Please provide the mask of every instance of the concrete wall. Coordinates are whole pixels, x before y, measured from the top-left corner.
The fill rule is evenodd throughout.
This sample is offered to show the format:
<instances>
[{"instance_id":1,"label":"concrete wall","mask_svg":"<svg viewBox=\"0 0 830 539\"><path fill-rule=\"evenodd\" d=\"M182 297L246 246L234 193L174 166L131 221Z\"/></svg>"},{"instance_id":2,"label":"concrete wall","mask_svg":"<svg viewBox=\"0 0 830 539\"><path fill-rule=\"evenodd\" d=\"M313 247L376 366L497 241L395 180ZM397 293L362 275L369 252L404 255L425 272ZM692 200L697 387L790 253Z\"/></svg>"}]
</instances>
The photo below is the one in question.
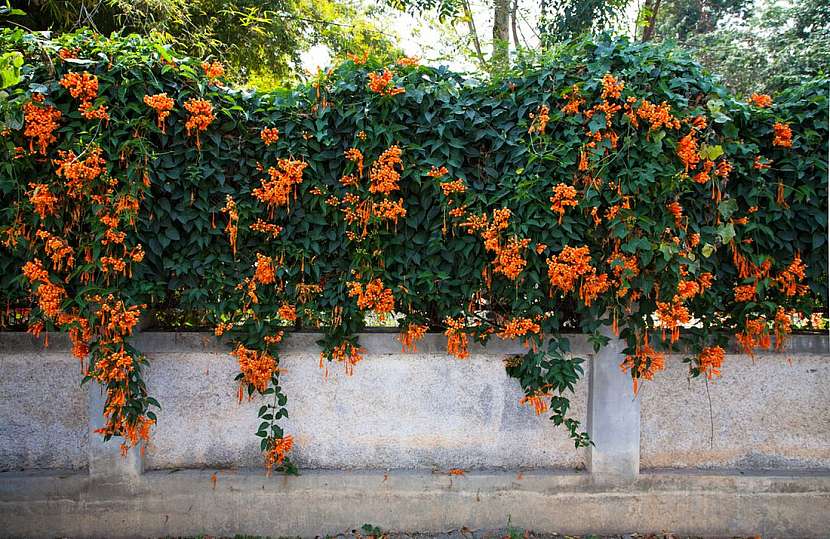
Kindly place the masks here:
<instances>
[{"instance_id":1,"label":"concrete wall","mask_svg":"<svg viewBox=\"0 0 830 539\"><path fill-rule=\"evenodd\" d=\"M721 378L708 382L704 379L688 380L688 370L679 357L666 358L666 370L642 386L640 446L642 468L728 468L745 470L830 468L830 355L809 353L757 354L754 360L745 355L727 355Z\"/></svg>"},{"instance_id":2,"label":"concrete wall","mask_svg":"<svg viewBox=\"0 0 830 539\"><path fill-rule=\"evenodd\" d=\"M320 369L315 334L296 334L286 341L281 362L290 418L283 424L296 440L294 458L302 468L343 469L551 468L578 469L586 467L585 450L575 450L562 429L517 403L522 395L518 383L506 375L501 359L523 349L514 343L495 342L485 349L474 345L471 359L461 361L444 354L445 338L429 334L414 353L403 353L392 334L365 334L361 340L368 353L349 378L339 365L330 365L327 378ZM796 337L789 352L761 354L753 361L742 355L728 355L721 378L708 383L712 415L704 379L689 380L679 356L667 359L667 369L650 382L641 384L640 467L645 468L801 469L830 468L830 353L816 353L818 338ZM147 376L149 390L162 404L160 420L144 458L146 469L259 466L260 456L256 437L258 399L238 404L233 379L237 368L225 345L206 334L143 333L136 342L152 361ZM80 363L69 354L65 337L53 335L49 349L27 335L0 333L0 470L47 469L85 469L88 449L86 389L80 387ZM588 371L572 399L574 416L586 423ZM592 357L584 337L574 336L574 353Z\"/></svg>"},{"instance_id":3,"label":"concrete wall","mask_svg":"<svg viewBox=\"0 0 830 539\"><path fill-rule=\"evenodd\" d=\"M284 426L297 439L293 456L302 469L301 477L263 477L260 461L254 430L257 401L236 403L235 364L224 345L209 335L141 333L135 344L152 359L147 386L163 405L159 425L145 454L135 450L122 459L115 444L88 438L100 408L98 387L79 389L80 371L64 337L53 337L48 351L27 335L0 333L0 536L127 537L242 534L315 536L351 530L369 521L388 531L439 531L467 526L498 529L510 524L547 533L671 532L707 536L826 537L830 524L830 367L827 337L796 337L786 353L760 355L754 363L744 356L728 354L722 379L707 384L714 411L710 420L706 382L687 382L681 358L674 358L654 382L644 384L637 399L620 369L619 342L592 356L584 338L573 338L574 353L591 358L574 397L574 412L598 444L576 452L562 431L518 404L521 393L517 382L505 376L502 357L523 350L514 343L494 342L485 349L473 345L471 359L461 361L445 355L443 336L428 335L417 354L402 354L393 335L367 334L360 338L368 353L349 378L334 364L323 377L313 334L294 334L287 341L281 357L291 419ZM463 477L448 475L449 467L469 470Z\"/></svg>"}]
</instances>

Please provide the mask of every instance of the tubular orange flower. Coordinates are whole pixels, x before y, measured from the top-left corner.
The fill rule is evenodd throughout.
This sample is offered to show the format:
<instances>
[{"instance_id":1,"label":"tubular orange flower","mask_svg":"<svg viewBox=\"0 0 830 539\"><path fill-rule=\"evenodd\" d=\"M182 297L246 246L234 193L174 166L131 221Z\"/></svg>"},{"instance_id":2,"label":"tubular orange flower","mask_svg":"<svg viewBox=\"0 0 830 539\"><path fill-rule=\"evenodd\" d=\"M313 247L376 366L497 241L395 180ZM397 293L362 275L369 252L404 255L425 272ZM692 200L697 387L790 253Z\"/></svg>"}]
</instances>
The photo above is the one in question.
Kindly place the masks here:
<instances>
[{"instance_id":1,"label":"tubular orange flower","mask_svg":"<svg viewBox=\"0 0 830 539\"><path fill-rule=\"evenodd\" d=\"M353 281L348 283L349 288L348 297L353 297L357 296L357 305L360 309L371 310L376 313L381 321L385 320L387 315L391 314L394 310L394 297L391 290L385 287L380 278L376 278L368 283L365 288L358 282Z\"/></svg>"},{"instance_id":2,"label":"tubular orange flower","mask_svg":"<svg viewBox=\"0 0 830 539\"><path fill-rule=\"evenodd\" d=\"M700 159L698 152L698 143L693 131L691 131L678 142L677 149L677 154L685 166L685 171L687 172L691 169L695 169Z\"/></svg>"},{"instance_id":3,"label":"tubular orange flower","mask_svg":"<svg viewBox=\"0 0 830 539\"><path fill-rule=\"evenodd\" d=\"M308 165L307 162L287 159L279 159L277 167L269 167L268 171L269 179L261 179L261 187L255 188L252 192L253 196L266 204L272 212L274 206L287 206L294 186L299 185L302 181L303 172Z\"/></svg>"},{"instance_id":4,"label":"tubular orange flower","mask_svg":"<svg viewBox=\"0 0 830 539\"><path fill-rule=\"evenodd\" d=\"M281 438L270 439L264 456L267 476L270 475L274 467L282 465L285 459L286 455L290 452L294 443L292 435L288 435Z\"/></svg>"},{"instance_id":5,"label":"tubular orange flower","mask_svg":"<svg viewBox=\"0 0 830 539\"><path fill-rule=\"evenodd\" d=\"M579 296L586 306L590 307L594 300L609 289L610 285L607 274L596 274L596 269L585 276L579 290Z\"/></svg>"},{"instance_id":6,"label":"tubular orange flower","mask_svg":"<svg viewBox=\"0 0 830 539\"><path fill-rule=\"evenodd\" d=\"M564 183L560 183L553 187L554 195L550 197L551 206L551 210L559 214L559 223L562 223L567 207L575 207L579 204L576 198L577 192L575 188Z\"/></svg>"},{"instance_id":7,"label":"tubular orange flower","mask_svg":"<svg viewBox=\"0 0 830 539\"><path fill-rule=\"evenodd\" d=\"M402 344L402 351L404 352L408 351L417 352L416 342L424 337L428 328L427 325L415 324L414 323L408 325L404 331L402 331L398 338Z\"/></svg>"},{"instance_id":8,"label":"tubular orange flower","mask_svg":"<svg viewBox=\"0 0 830 539\"><path fill-rule=\"evenodd\" d=\"M30 153L34 151L34 145L37 144L39 152L43 155L46 155L48 145L58 140L53 133L59 126L58 122L62 115L60 111L50 105L34 104L39 101L33 97L34 101L27 103L23 106L25 127L24 132L24 136L30 139L29 146Z\"/></svg>"},{"instance_id":9,"label":"tubular orange flower","mask_svg":"<svg viewBox=\"0 0 830 539\"><path fill-rule=\"evenodd\" d=\"M552 287L560 289L564 294L572 291L578 278L596 270L590 265L591 260L588 246L574 248L569 246L565 246L559 255L553 256L547 259L548 269L548 274L550 281Z\"/></svg>"},{"instance_id":10,"label":"tubular orange flower","mask_svg":"<svg viewBox=\"0 0 830 539\"><path fill-rule=\"evenodd\" d=\"M527 238L523 239L519 239L514 236L509 239L504 246L496 248L496 257L493 261L494 268L494 272L503 275L511 280L516 280L528 262L521 256L521 252L527 247L530 242Z\"/></svg>"},{"instance_id":11,"label":"tubular orange flower","mask_svg":"<svg viewBox=\"0 0 830 539\"><path fill-rule=\"evenodd\" d=\"M541 105L536 114L531 113L530 116L531 120L531 124L528 130L529 134L537 133L541 135L544 134L547 125L549 121L549 114L550 110L547 105Z\"/></svg>"},{"instance_id":12,"label":"tubular orange flower","mask_svg":"<svg viewBox=\"0 0 830 539\"><path fill-rule=\"evenodd\" d=\"M238 359L240 371L244 376L240 381L240 390L244 385L249 384L261 393L266 390L270 382L272 375L277 371L277 363L273 356L266 352L249 349L240 344L230 354ZM241 400L242 392L240 391L240 402Z\"/></svg>"},{"instance_id":13,"label":"tubular orange flower","mask_svg":"<svg viewBox=\"0 0 830 539\"><path fill-rule=\"evenodd\" d=\"M542 391L538 391L531 395L526 395L519 400L519 405L528 405L533 407L536 415L538 416L546 412L549 408L547 400L553 396L550 393Z\"/></svg>"},{"instance_id":14,"label":"tubular orange flower","mask_svg":"<svg viewBox=\"0 0 830 539\"><path fill-rule=\"evenodd\" d=\"M98 91L98 78L85 71L82 73L75 73L71 72L64 75L58 83L68 90L73 98L79 99L82 102L88 102L93 100L97 97Z\"/></svg>"},{"instance_id":15,"label":"tubular orange flower","mask_svg":"<svg viewBox=\"0 0 830 539\"><path fill-rule=\"evenodd\" d=\"M465 320L463 316L456 319L448 317L443 321L447 328L444 333L447 337L447 352L452 355L460 359L465 359L469 356L468 347L468 337L464 331L465 325Z\"/></svg>"},{"instance_id":16,"label":"tubular orange flower","mask_svg":"<svg viewBox=\"0 0 830 539\"><path fill-rule=\"evenodd\" d=\"M100 147L93 146L88 149L86 159L81 159L72 151L67 152L62 150L58 152L59 158L53 161L57 166L56 173L58 177L66 178L67 195L73 198L78 198L89 189L92 182L106 172L106 161L101 157L102 151Z\"/></svg>"},{"instance_id":17,"label":"tubular orange flower","mask_svg":"<svg viewBox=\"0 0 830 539\"><path fill-rule=\"evenodd\" d=\"M405 89L400 87L392 87L392 80L393 74L389 69L384 69L383 73L380 75L374 72L369 72L369 80L368 87L373 92L383 96L393 96L405 92Z\"/></svg>"},{"instance_id":18,"label":"tubular orange flower","mask_svg":"<svg viewBox=\"0 0 830 539\"><path fill-rule=\"evenodd\" d=\"M754 348L770 349L770 337L768 332L766 319L762 317L756 318L748 318L745 323L746 328L744 332L740 332L736 334L736 339L741 346L745 353L754 358Z\"/></svg>"},{"instance_id":19,"label":"tubular orange flower","mask_svg":"<svg viewBox=\"0 0 830 539\"><path fill-rule=\"evenodd\" d=\"M710 380L721 375L720 369L723 363L725 356L725 350L719 346L712 346L703 349L698 358L698 363L700 372L706 375Z\"/></svg>"},{"instance_id":20,"label":"tubular orange flower","mask_svg":"<svg viewBox=\"0 0 830 539\"><path fill-rule=\"evenodd\" d=\"M528 318L517 317L509 320L504 326L502 332L498 333L498 336L504 339L513 339L527 335L528 333L537 334L541 331L540 325Z\"/></svg>"},{"instance_id":21,"label":"tubular orange flower","mask_svg":"<svg viewBox=\"0 0 830 539\"><path fill-rule=\"evenodd\" d=\"M778 147L791 148L792 146L792 132L790 126L780 122L776 122L773 127L774 131L773 145Z\"/></svg>"},{"instance_id":22,"label":"tubular orange flower","mask_svg":"<svg viewBox=\"0 0 830 539\"><path fill-rule=\"evenodd\" d=\"M649 123L649 133L663 127L676 130L680 128L680 121L671 114L671 106L665 101L658 105L650 102L644 99L638 107L636 113L638 118L644 120ZM633 112L628 114L630 120L633 118ZM633 120L632 124L637 127L638 122Z\"/></svg>"},{"instance_id":23,"label":"tubular orange flower","mask_svg":"<svg viewBox=\"0 0 830 539\"><path fill-rule=\"evenodd\" d=\"M403 163L401 159L402 151L397 145L393 145L383 152L372 165L370 171L370 185L369 189L371 193L380 193L388 196L391 192L399 189L398 183L401 177L400 173L397 168L403 169Z\"/></svg>"},{"instance_id":24,"label":"tubular orange flower","mask_svg":"<svg viewBox=\"0 0 830 539\"><path fill-rule=\"evenodd\" d=\"M671 342L674 343L679 339L679 334L681 326L689 322L691 318L688 309L682 305L679 298L675 297L672 302L657 302L657 310L656 315L659 321L661 329L665 332L667 330L671 332Z\"/></svg>"},{"instance_id":25,"label":"tubular orange flower","mask_svg":"<svg viewBox=\"0 0 830 539\"><path fill-rule=\"evenodd\" d=\"M228 214L228 223L225 230L228 234L231 247L234 255L236 254L237 237L238 229L238 219L239 219L237 207L235 202L231 195L226 195L226 204L220 211Z\"/></svg>"},{"instance_id":26,"label":"tubular orange flower","mask_svg":"<svg viewBox=\"0 0 830 539\"><path fill-rule=\"evenodd\" d=\"M788 311L779 306L774 321L774 327L776 340L775 349L779 351L783 350L785 344L788 336L792 330L792 311Z\"/></svg>"},{"instance_id":27,"label":"tubular orange flower","mask_svg":"<svg viewBox=\"0 0 830 539\"><path fill-rule=\"evenodd\" d=\"M295 307L286 303L278 308L278 313L281 318L289 322L293 322L297 320L297 315Z\"/></svg>"},{"instance_id":28,"label":"tubular orange flower","mask_svg":"<svg viewBox=\"0 0 830 539\"><path fill-rule=\"evenodd\" d=\"M207 78L211 80L215 79L224 75L224 68L220 61L216 60L212 62L202 62L201 66Z\"/></svg>"},{"instance_id":29,"label":"tubular orange flower","mask_svg":"<svg viewBox=\"0 0 830 539\"><path fill-rule=\"evenodd\" d=\"M458 179L450 182L445 182L439 183L444 196L449 196L456 193L462 193L466 192L467 188L462 179Z\"/></svg>"},{"instance_id":30,"label":"tubular orange flower","mask_svg":"<svg viewBox=\"0 0 830 539\"><path fill-rule=\"evenodd\" d=\"M676 228L682 228L683 214L683 209L681 205L677 201L673 201L666 206L670 213L674 216L675 224Z\"/></svg>"},{"instance_id":31,"label":"tubular orange flower","mask_svg":"<svg viewBox=\"0 0 830 539\"><path fill-rule=\"evenodd\" d=\"M769 95L753 93L750 97L750 102L757 107L762 108L767 108L771 106L773 102L771 97Z\"/></svg>"},{"instance_id":32,"label":"tubular orange flower","mask_svg":"<svg viewBox=\"0 0 830 539\"><path fill-rule=\"evenodd\" d=\"M130 374L134 369L133 358L123 349L103 355L99 359L95 364L94 375L97 381L103 384L108 384L112 382L123 382L127 380Z\"/></svg>"},{"instance_id":33,"label":"tubular orange flower","mask_svg":"<svg viewBox=\"0 0 830 539\"><path fill-rule=\"evenodd\" d=\"M407 67L417 67L420 62L420 58L416 56L411 57L403 57L398 59L396 63L400 66Z\"/></svg>"},{"instance_id":34,"label":"tubular orange flower","mask_svg":"<svg viewBox=\"0 0 830 539\"><path fill-rule=\"evenodd\" d=\"M633 380L633 387L635 396L638 392L638 383L640 378L648 380L653 380L654 375L665 368L665 359L663 354L657 352L649 345L647 336L644 336L642 344L638 344L635 350L635 354L626 356L625 360L621 363L620 367L623 372L631 369Z\"/></svg>"},{"instance_id":35,"label":"tubular orange flower","mask_svg":"<svg viewBox=\"0 0 830 539\"><path fill-rule=\"evenodd\" d=\"M427 175L434 178L439 178L447 174L448 174L448 169L443 166L439 168L432 166L430 170Z\"/></svg>"},{"instance_id":36,"label":"tubular orange flower","mask_svg":"<svg viewBox=\"0 0 830 539\"><path fill-rule=\"evenodd\" d=\"M356 148L352 147L344 152L346 159L355 163L358 169L358 174L356 178L354 178L354 184L356 185L359 179L363 177L364 161L364 157L362 153ZM351 175L349 178L353 178Z\"/></svg>"},{"instance_id":37,"label":"tubular orange flower","mask_svg":"<svg viewBox=\"0 0 830 539\"><path fill-rule=\"evenodd\" d=\"M143 99L144 103L157 112L157 126L162 132L166 132L165 120L169 116L174 104L173 99L168 97L166 93L162 93L155 95L145 95Z\"/></svg>"},{"instance_id":38,"label":"tubular orange flower","mask_svg":"<svg viewBox=\"0 0 830 539\"><path fill-rule=\"evenodd\" d=\"M574 84L565 94L568 99L567 104L562 107L561 111L566 114L571 114L575 115L580 113L579 107L586 102L581 98L578 85Z\"/></svg>"},{"instance_id":39,"label":"tubular orange flower","mask_svg":"<svg viewBox=\"0 0 830 539\"><path fill-rule=\"evenodd\" d=\"M79 106L79 110L83 118L91 120L99 120L107 122L109 121L110 117L107 111L107 107L103 105L93 109L91 102L84 102Z\"/></svg>"},{"instance_id":40,"label":"tubular orange flower","mask_svg":"<svg viewBox=\"0 0 830 539\"><path fill-rule=\"evenodd\" d=\"M211 122L215 119L211 103L204 99L196 98L190 98L185 102L184 107L190 114L185 126L189 137L195 132L197 148L201 148L200 133L206 131Z\"/></svg>"},{"instance_id":41,"label":"tubular orange flower","mask_svg":"<svg viewBox=\"0 0 830 539\"><path fill-rule=\"evenodd\" d=\"M56 211L56 205L58 201L57 197L51 193L47 184L39 183L29 183L30 190L29 195L29 200L34 207L35 212L39 214L41 220L45 219L47 216L54 215Z\"/></svg>"},{"instance_id":42,"label":"tubular orange flower","mask_svg":"<svg viewBox=\"0 0 830 539\"><path fill-rule=\"evenodd\" d=\"M283 227L263 221L260 217L257 221L250 225L250 229L253 231L262 233L267 235L272 238L276 238L283 231Z\"/></svg>"},{"instance_id":43,"label":"tubular orange flower","mask_svg":"<svg viewBox=\"0 0 830 539\"><path fill-rule=\"evenodd\" d=\"M268 146L279 141L279 129L275 128L266 127L261 130L260 135L261 139L267 147Z\"/></svg>"},{"instance_id":44,"label":"tubular orange flower","mask_svg":"<svg viewBox=\"0 0 830 539\"><path fill-rule=\"evenodd\" d=\"M602 83L603 89L601 95L601 99L606 100L610 98L619 99L625 86L624 82L620 81L610 73L608 73L602 77Z\"/></svg>"},{"instance_id":45,"label":"tubular orange flower","mask_svg":"<svg viewBox=\"0 0 830 539\"><path fill-rule=\"evenodd\" d=\"M256 253L257 259L255 263L255 269L254 280L261 284L273 284L276 280L276 276L273 264L273 261L271 257L265 256L260 253Z\"/></svg>"},{"instance_id":46,"label":"tubular orange flower","mask_svg":"<svg viewBox=\"0 0 830 539\"><path fill-rule=\"evenodd\" d=\"M753 284L749 284L747 285L742 285L734 287L734 298L736 302L746 302L751 301L755 298L756 292L756 286Z\"/></svg>"},{"instance_id":47,"label":"tubular orange flower","mask_svg":"<svg viewBox=\"0 0 830 539\"><path fill-rule=\"evenodd\" d=\"M362 361L365 350L356 346L348 341L346 341L331 349L330 356L333 361L342 362L345 366L346 374L350 376L352 375L354 366L361 361ZM320 366L323 367L322 363L325 354L321 353Z\"/></svg>"},{"instance_id":48,"label":"tubular orange flower","mask_svg":"<svg viewBox=\"0 0 830 539\"><path fill-rule=\"evenodd\" d=\"M776 278L775 282L782 292L789 297L795 296L799 292L799 288L798 284L804 280L806 276L806 265L801 261L800 254L797 251L792 261L785 270L782 270Z\"/></svg>"}]
</instances>

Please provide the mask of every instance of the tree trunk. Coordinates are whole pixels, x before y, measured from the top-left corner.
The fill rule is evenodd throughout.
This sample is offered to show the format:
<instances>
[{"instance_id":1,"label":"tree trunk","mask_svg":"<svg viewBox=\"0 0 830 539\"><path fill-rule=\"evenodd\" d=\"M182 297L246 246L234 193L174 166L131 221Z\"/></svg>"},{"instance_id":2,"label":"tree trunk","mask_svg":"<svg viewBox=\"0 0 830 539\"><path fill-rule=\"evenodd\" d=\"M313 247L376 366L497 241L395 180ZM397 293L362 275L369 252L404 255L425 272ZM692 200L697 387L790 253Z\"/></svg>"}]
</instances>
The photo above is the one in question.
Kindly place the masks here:
<instances>
[{"instance_id":1,"label":"tree trunk","mask_svg":"<svg viewBox=\"0 0 830 539\"><path fill-rule=\"evenodd\" d=\"M648 41L653 40L657 17L661 2L661 0L646 0L644 6L648 11L649 15L648 16L647 24L643 30L642 41Z\"/></svg>"},{"instance_id":2,"label":"tree trunk","mask_svg":"<svg viewBox=\"0 0 830 539\"><path fill-rule=\"evenodd\" d=\"M494 7L493 32L493 45L492 66L494 70L509 68L510 12L510 0L494 0Z\"/></svg>"}]
</instances>

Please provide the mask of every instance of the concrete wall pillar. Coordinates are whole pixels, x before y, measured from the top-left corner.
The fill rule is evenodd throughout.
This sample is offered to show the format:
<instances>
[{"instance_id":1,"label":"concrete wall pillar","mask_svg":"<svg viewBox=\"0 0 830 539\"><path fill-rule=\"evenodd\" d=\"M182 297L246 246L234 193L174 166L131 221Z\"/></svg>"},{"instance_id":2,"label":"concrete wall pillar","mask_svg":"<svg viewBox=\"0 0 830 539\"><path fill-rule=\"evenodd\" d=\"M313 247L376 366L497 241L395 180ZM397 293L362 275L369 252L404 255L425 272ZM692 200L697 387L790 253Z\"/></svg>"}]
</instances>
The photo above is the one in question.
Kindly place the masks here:
<instances>
[{"instance_id":1,"label":"concrete wall pillar","mask_svg":"<svg viewBox=\"0 0 830 539\"><path fill-rule=\"evenodd\" d=\"M590 368L587 430L594 444L588 451L588 468L596 482L626 481L635 479L639 473L640 451L640 404L633 392L632 381L629 375L621 371L619 365L624 359L625 342L614 335L609 326L603 326L599 332L610 339L609 344L594 355Z\"/></svg>"},{"instance_id":2,"label":"concrete wall pillar","mask_svg":"<svg viewBox=\"0 0 830 539\"><path fill-rule=\"evenodd\" d=\"M88 385L89 442L88 457L89 474L94 479L110 481L128 481L136 479L143 473L144 465L142 446L130 448L125 456L121 454L121 445L123 439L115 436L105 443L100 433L94 432L105 425L105 418L103 414L105 399L105 389L98 383L91 380Z\"/></svg>"}]
</instances>

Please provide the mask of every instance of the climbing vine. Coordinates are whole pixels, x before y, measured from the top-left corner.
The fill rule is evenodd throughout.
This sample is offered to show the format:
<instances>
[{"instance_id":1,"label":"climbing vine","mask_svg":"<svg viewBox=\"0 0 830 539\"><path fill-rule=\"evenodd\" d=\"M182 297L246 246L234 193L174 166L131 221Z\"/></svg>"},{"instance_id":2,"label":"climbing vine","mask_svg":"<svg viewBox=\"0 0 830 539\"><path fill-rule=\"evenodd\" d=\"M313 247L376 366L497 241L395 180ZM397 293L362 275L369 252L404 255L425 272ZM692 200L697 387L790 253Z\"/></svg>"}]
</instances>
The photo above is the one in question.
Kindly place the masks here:
<instances>
[{"instance_id":1,"label":"climbing vine","mask_svg":"<svg viewBox=\"0 0 830 539\"><path fill-rule=\"evenodd\" d=\"M29 331L66 330L86 375L106 387L104 437L122 436L125 449L147 439L157 417L141 376L148 362L129 342L143 312L172 305L204 312L238 364L239 400L263 394L258 433L268 469L291 470L292 437L279 426L287 412L278 351L286 333L297 327L319 329L323 372L340 363L348 374L358 371L363 352L357 337L369 313L398 323L403 348L411 351L430 328L446 334L448 353L464 361L470 340L519 339L528 351L504 361L525 392L521 403L565 426L578 448L591 442L569 410L568 394L583 373L583 359L570 355L568 332L585 331L598 350L608 341L606 327L626 340L624 369L636 388L664 368L666 352L684 351L692 376L719 376L728 340L733 337L746 352L783 345L796 315L809 315L827 291L827 85L820 80L779 96L735 97L675 48L607 39L574 43L496 81L477 81L406 58L389 67L357 56L293 89L269 94L239 90L226 84L221 63L177 57L175 51L135 36L106 38L85 31L51 40L6 29L0 36L5 49L23 54L22 78L3 105L0 229L5 252L0 283L10 306L31 303Z\"/></svg>"}]
</instances>

